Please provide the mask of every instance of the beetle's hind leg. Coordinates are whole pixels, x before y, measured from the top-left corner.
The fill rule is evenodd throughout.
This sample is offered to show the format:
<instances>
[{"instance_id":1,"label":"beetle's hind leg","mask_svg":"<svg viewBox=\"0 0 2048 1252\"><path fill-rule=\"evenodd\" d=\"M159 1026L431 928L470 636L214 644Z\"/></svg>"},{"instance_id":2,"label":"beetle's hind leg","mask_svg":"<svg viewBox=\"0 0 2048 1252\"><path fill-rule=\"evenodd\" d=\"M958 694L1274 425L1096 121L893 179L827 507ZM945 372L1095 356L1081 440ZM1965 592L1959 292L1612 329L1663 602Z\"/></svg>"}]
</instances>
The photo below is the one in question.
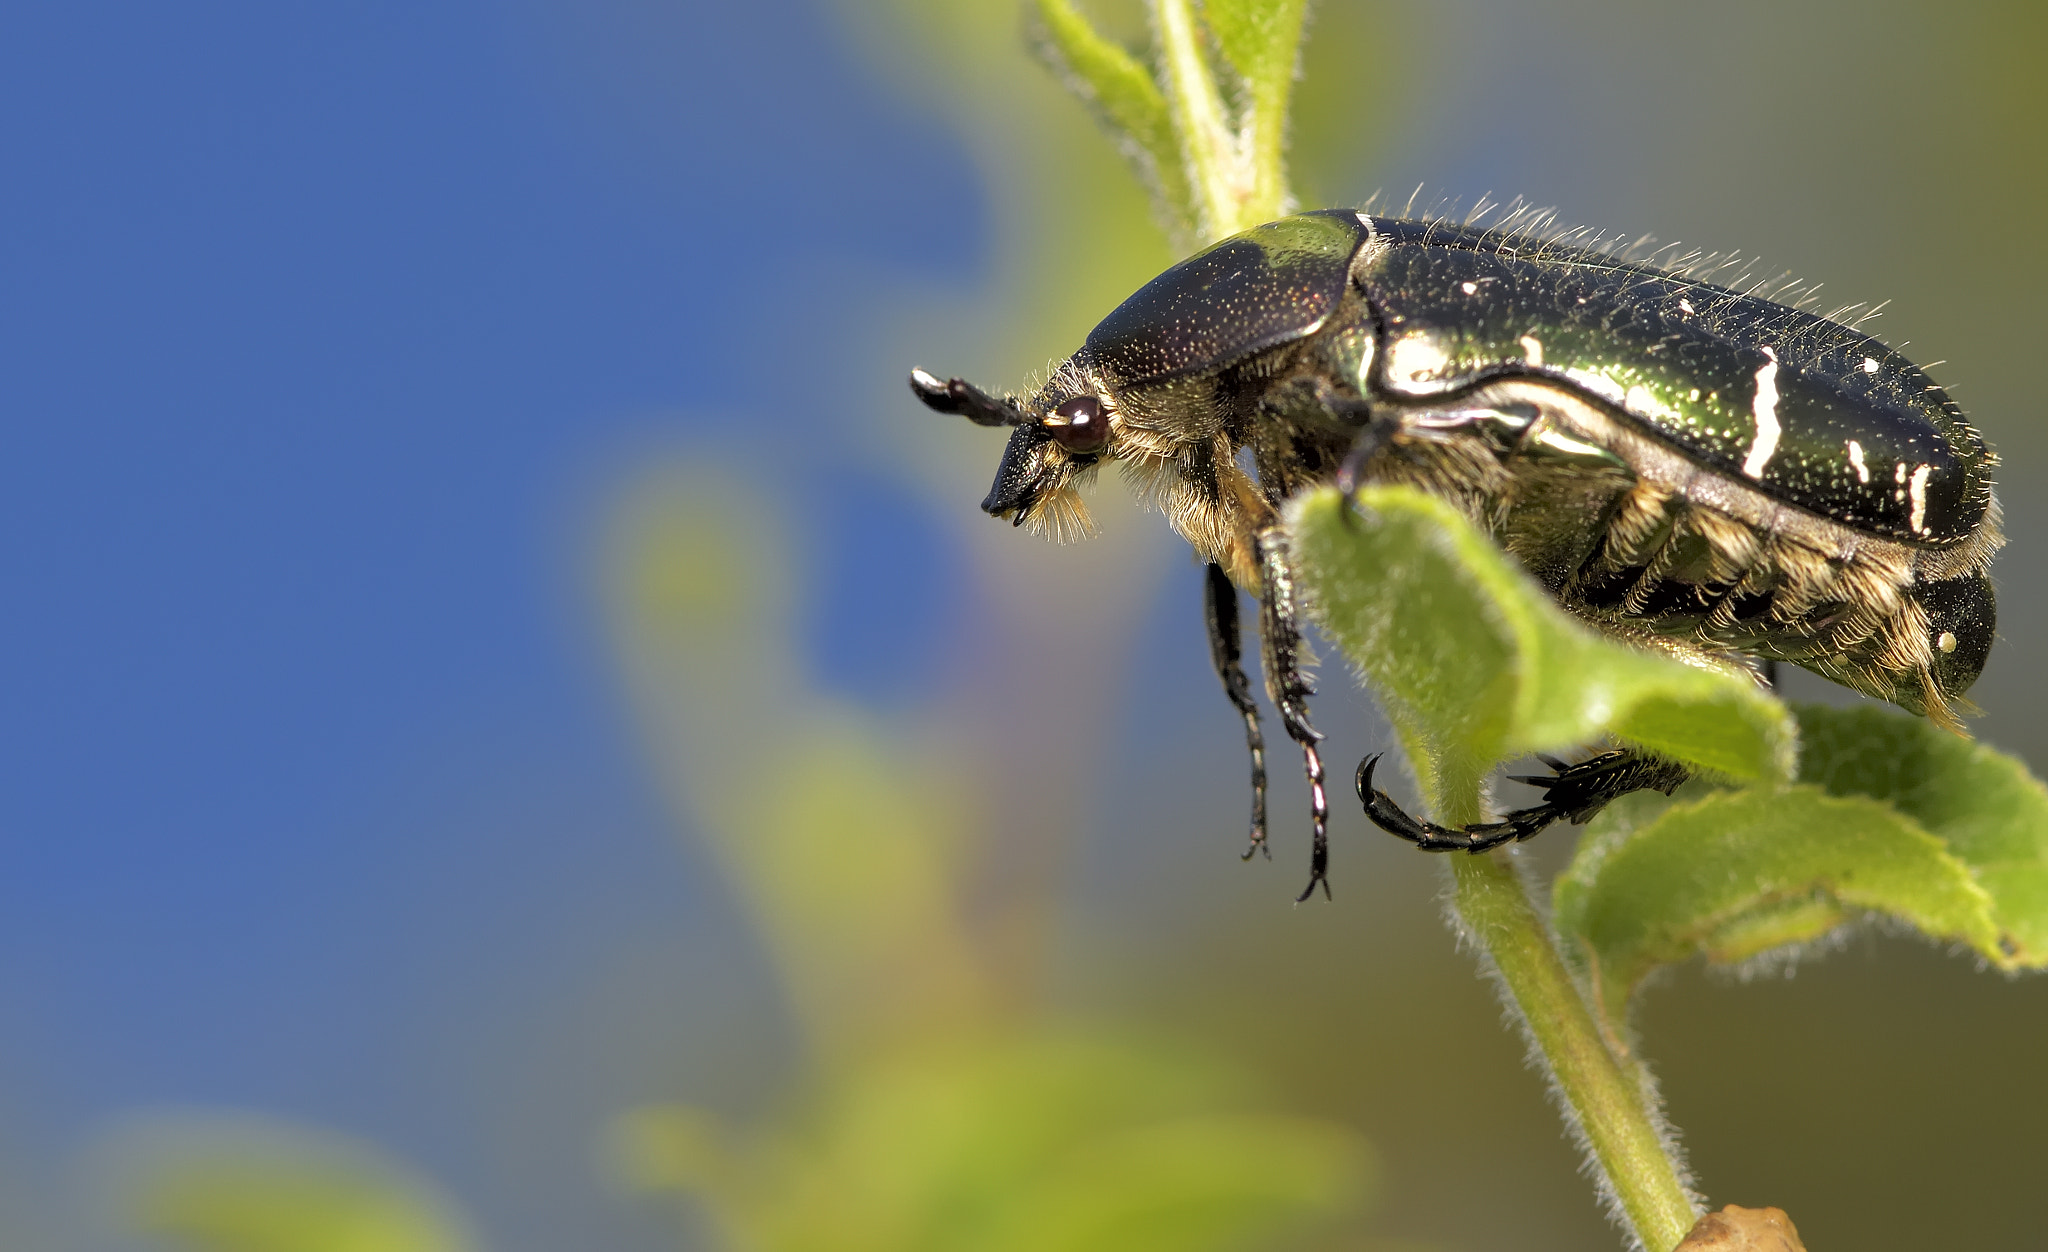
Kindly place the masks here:
<instances>
[{"instance_id":1,"label":"beetle's hind leg","mask_svg":"<svg viewBox=\"0 0 2048 1252\"><path fill-rule=\"evenodd\" d=\"M1477 854L1511 842L1529 839L1561 818L1577 825L1587 822L1614 799L1634 791L1652 789L1667 795L1692 776L1689 767L1630 749L1604 751L1573 765L1547 756L1539 758L1555 772L1547 776L1514 776L1512 780L1544 789L1544 803L1507 814L1500 821L1450 828L1416 819L1400 808L1387 794L1371 785L1379 754L1363 759L1354 782L1367 816L1382 829L1427 851L1465 851Z\"/></svg>"},{"instance_id":2,"label":"beetle's hind leg","mask_svg":"<svg viewBox=\"0 0 2048 1252\"><path fill-rule=\"evenodd\" d=\"M1205 614L1213 662L1229 699L1243 717L1251 763L1252 803L1249 844L1242 857L1248 860L1257 852L1271 858L1267 838L1267 778L1263 737L1257 708L1242 663L1236 588L1220 565L1212 562L1206 566L1205 591Z\"/></svg>"}]
</instances>

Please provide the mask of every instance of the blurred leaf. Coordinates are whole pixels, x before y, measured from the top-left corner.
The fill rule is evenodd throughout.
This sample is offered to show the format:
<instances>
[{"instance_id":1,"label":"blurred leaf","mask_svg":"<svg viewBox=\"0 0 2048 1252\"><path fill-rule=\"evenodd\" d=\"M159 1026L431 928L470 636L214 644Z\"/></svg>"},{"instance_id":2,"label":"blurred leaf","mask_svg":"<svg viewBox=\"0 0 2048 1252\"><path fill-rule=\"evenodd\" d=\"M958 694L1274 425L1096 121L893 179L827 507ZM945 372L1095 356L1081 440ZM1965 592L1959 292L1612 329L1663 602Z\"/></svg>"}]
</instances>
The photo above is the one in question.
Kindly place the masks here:
<instances>
[{"instance_id":1,"label":"blurred leaf","mask_svg":"<svg viewBox=\"0 0 2048 1252\"><path fill-rule=\"evenodd\" d=\"M1348 1130L1328 1121L1253 1114L1182 1117L1102 1135L1078 1145L1049 1167L1032 1192L1013 1207L1017 1227L987 1247L1029 1252L1045 1248L1180 1252L1253 1246L1308 1218L1331 1215L1351 1206L1358 1196L1363 1163L1360 1140Z\"/></svg>"},{"instance_id":2,"label":"blurred leaf","mask_svg":"<svg viewBox=\"0 0 2048 1252\"><path fill-rule=\"evenodd\" d=\"M1179 233L1193 237L1195 212L1183 154L1162 92L1149 70L1121 46L1100 34L1069 0L1037 0L1036 10L1044 37L1037 42L1041 54L1077 96L1092 104L1145 185L1160 199L1162 212Z\"/></svg>"},{"instance_id":3,"label":"blurred leaf","mask_svg":"<svg viewBox=\"0 0 2048 1252\"><path fill-rule=\"evenodd\" d=\"M1911 819L1865 796L1834 796L1811 784L1782 789L1715 792L1660 808L1660 797L1627 796L1594 822L1569 867L1554 885L1553 922L1593 981L1609 1023L1621 1022L1629 995L1653 969L1701 954L1718 963L1739 962L1786 945L1809 942L1867 911L1894 917L1939 940L1961 942L1997 960L1999 935L1990 898L1964 863Z\"/></svg>"},{"instance_id":4,"label":"blurred leaf","mask_svg":"<svg viewBox=\"0 0 2048 1252\"><path fill-rule=\"evenodd\" d=\"M2001 931L1999 948L1986 954L2003 968L2048 968L2048 790L2019 760L1937 728L1924 719L1866 703L1844 709L1809 704L1795 707L1802 733L1801 778L1837 796L1863 795L1891 804L1945 844L1991 896L1993 917Z\"/></svg>"},{"instance_id":5,"label":"blurred leaf","mask_svg":"<svg viewBox=\"0 0 2048 1252\"><path fill-rule=\"evenodd\" d=\"M1362 488L1348 514L1338 493L1327 489L1299 498L1290 509L1296 560L1321 627L1365 673L1405 738L1411 759L1432 801L1473 789L1498 760L1534 752L1563 750L1606 734L1734 778L1768 781L1789 774L1794 740L1791 715L1743 674L1687 665L1604 639L1560 609L1552 598L1448 503L1410 488L1388 486Z\"/></svg>"},{"instance_id":6,"label":"blurred leaf","mask_svg":"<svg viewBox=\"0 0 2048 1252\"><path fill-rule=\"evenodd\" d=\"M1305 0L1205 0L1201 12L1222 54L1255 93L1280 88L1280 99L1284 104L1286 88L1292 82L1306 7Z\"/></svg>"},{"instance_id":7,"label":"blurred leaf","mask_svg":"<svg viewBox=\"0 0 2048 1252\"><path fill-rule=\"evenodd\" d=\"M642 1109L617 1127L618 1160L640 1185L686 1190L702 1197L731 1247L752 1252L793 1250L1010 1252L1227 1248L1265 1240L1305 1220L1336 1215L1361 1201L1371 1167L1367 1149L1354 1133L1330 1122L1241 1111L1223 1074L1162 1049L1079 1035L1040 1035L910 1052L848 1070L799 1120L742 1138L723 1136L702 1114L682 1109Z\"/></svg>"},{"instance_id":8,"label":"blurred leaf","mask_svg":"<svg viewBox=\"0 0 2048 1252\"><path fill-rule=\"evenodd\" d=\"M177 1119L132 1129L115 1146L125 1160L124 1208L131 1224L139 1231L200 1252L467 1252L475 1246L452 1208L424 1181L375 1152L339 1138L254 1119Z\"/></svg>"},{"instance_id":9,"label":"blurred leaf","mask_svg":"<svg viewBox=\"0 0 2048 1252\"><path fill-rule=\"evenodd\" d=\"M609 581L621 650L666 779L722 861L772 953L814 1044L830 1049L864 1045L893 1030L934 1032L972 1016L990 992L960 920L954 887L973 798L964 793L965 772L947 750L898 741L885 726L802 687L791 615L795 560L744 475L702 465L651 480L621 508Z\"/></svg>"}]
</instances>

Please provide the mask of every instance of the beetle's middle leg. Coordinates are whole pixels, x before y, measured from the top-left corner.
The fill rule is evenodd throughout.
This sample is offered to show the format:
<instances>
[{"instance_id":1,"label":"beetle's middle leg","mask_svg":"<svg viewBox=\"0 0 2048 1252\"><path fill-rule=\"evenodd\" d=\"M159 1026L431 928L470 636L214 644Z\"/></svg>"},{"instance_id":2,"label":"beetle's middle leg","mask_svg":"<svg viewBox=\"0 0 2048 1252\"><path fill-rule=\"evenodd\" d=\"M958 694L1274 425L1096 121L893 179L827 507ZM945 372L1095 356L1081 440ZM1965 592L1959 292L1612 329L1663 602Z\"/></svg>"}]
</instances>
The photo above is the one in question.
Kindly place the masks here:
<instances>
[{"instance_id":1,"label":"beetle's middle leg","mask_svg":"<svg viewBox=\"0 0 2048 1252\"><path fill-rule=\"evenodd\" d=\"M1561 818L1575 825L1587 822L1614 799L1638 790L1654 789L1667 795L1693 775L1687 766L1630 749L1618 749L1599 753L1574 765L1549 757L1540 758L1556 772L1549 776L1516 776L1513 780L1544 789L1545 803L1506 814L1500 821L1448 828L1411 817L1384 792L1371 785L1379 754L1363 759L1354 781L1367 816L1384 830L1427 851L1466 851L1477 854L1511 842L1529 839Z\"/></svg>"},{"instance_id":2,"label":"beetle's middle leg","mask_svg":"<svg viewBox=\"0 0 2048 1252\"><path fill-rule=\"evenodd\" d=\"M1308 700L1315 688L1301 667L1302 643L1300 605L1285 531L1274 525L1257 534L1262 586L1262 661L1268 690L1290 738L1301 748L1310 792L1313 837L1311 879L1296 901L1306 901L1320 884L1328 899L1328 807L1323 763L1317 745L1322 737L1309 722Z\"/></svg>"}]
</instances>

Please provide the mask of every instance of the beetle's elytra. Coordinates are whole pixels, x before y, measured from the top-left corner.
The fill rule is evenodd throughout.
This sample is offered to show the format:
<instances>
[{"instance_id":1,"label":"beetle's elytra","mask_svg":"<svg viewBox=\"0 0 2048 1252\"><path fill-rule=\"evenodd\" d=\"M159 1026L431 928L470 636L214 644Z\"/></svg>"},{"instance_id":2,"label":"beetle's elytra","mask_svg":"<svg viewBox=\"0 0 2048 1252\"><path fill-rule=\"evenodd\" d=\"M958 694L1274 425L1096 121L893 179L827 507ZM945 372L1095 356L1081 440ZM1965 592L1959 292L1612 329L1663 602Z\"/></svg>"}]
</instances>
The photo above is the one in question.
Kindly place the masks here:
<instances>
[{"instance_id":1,"label":"beetle's elytra","mask_svg":"<svg viewBox=\"0 0 2048 1252\"><path fill-rule=\"evenodd\" d=\"M1694 659L1788 661L1956 728L1960 697L1982 670L1994 633L1994 597L1985 567L2002 540L1990 473L1997 460L1951 400L1919 367L1851 325L1532 229L1520 216L1492 226L1331 210L1284 218L1224 241L1165 271L1110 313L1032 396L1000 397L916 370L912 389L930 408L1013 429L984 510L1066 536L1088 527L1076 486L1104 462L1117 462L1209 564L1208 618L1216 665L1246 725L1254 762L1253 848L1265 841L1262 739L1239 657L1234 587L1258 599L1265 683L1310 776L1316 845L1311 892L1326 870L1323 772L1299 663L1299 621L1281 505L1306 486L1406 482L1451 501L1496 537L1570 611L1608 633ZM1426 848L1479 850L1529 835L1560 816L1583 822L1616 794L1683 781L1683 769L1628 753L1604 753L1541 780L1547 802L1487 825L1451 831L1409 818L1370 785L1370 759L1358 783L1372 820Z\"/></svg>"}]
</instances>

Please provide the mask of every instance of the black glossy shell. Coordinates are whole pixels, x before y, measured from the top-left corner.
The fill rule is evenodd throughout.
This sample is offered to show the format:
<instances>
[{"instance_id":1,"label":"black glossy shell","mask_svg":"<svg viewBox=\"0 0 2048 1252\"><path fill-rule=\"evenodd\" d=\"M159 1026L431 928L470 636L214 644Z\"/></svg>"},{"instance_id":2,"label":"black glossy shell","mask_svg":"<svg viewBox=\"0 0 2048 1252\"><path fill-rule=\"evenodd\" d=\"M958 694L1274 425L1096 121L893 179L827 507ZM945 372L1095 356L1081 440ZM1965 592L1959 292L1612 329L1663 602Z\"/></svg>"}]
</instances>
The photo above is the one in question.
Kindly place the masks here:
<instances>
[{"instance_id":1,"label":"black glossy shell","mask_svg":"<svg viewBox=\"0 0 2048 1252\"><path fill-rule=\"evenodd\" d=\"M1452 224L1372 218L1373 239L1357 273L1379 327L1371 395L1404 403L1455 392L1504 375L1547 375L1598 398L1695 462L1854 529L1919 545L1943 546L1967 539L1984 520L1990 502L1990 453L1956 406L1921 370L1870 336L1810 313L1586 250Z\"/></svg>"},{"instance_id":2,"label":"black glossy shell","mask_svg":"<svg viewBox=\"0 0 2048 1252\"><path fill-rule=\"evenodd\" d=\"M1297 215L1266 224L1223 241L1166 270L1127 299L1094 327L1077 357L1122 386L1214 371L1318 331L1340 304L1349 282L1353 258L1368 234L1358 214L1339 210Z\"/></svg>"}]
</instances>

